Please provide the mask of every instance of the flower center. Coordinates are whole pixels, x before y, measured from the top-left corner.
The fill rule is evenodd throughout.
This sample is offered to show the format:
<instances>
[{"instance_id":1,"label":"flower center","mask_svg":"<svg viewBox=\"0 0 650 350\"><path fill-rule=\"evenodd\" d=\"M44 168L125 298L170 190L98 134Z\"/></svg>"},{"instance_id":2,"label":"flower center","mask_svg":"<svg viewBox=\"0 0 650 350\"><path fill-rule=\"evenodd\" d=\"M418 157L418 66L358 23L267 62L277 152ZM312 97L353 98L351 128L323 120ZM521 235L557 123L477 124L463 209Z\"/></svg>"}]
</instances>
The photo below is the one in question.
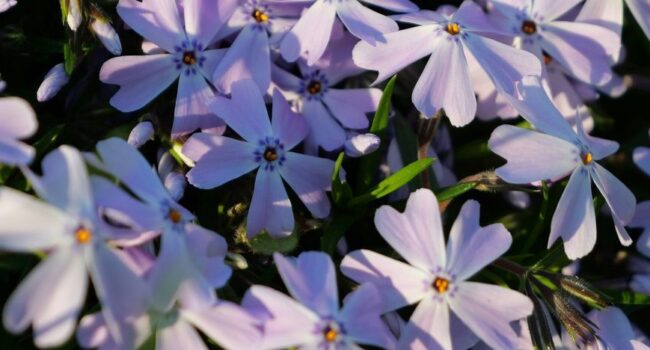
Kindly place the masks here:
<instances>
[{"instance_id":1,"label":"flower center","mask_svg":"<svg viewBox=\"0 0 650 350\"><path fill-rule=\"evenodd\" d=\"M264 152L263 155L264 159L268 162L272 162L278 159L278 155L275 148L269 147L267 147Z\"/></svg>"},{"instance_id":2,"label":"flower center","mask_svg":"<svg viewBox=\"0 0 650 350\"><path fill-rule=\"evenodd\" d=\"M183 54L182 58L182 62L187 65L192 65L196 64L197 60L194 51L185 51Z\"/></svg>"},{"instance_id":3,"label":"flower center","mask_svg":"<svg viewBox=\"0 0 650 350\"><path fill-rule=\"evenodd\" d=\"M592 163L593 161L593 157L592 153L588 152L582 156L582 161L584 165L588 165Z\"/></svg>"},{"instance_id":4,"label":"flower center","mask_svg":"<svg viewBox=\"0 0 650 350\"><path fill-rule=\"evenodd\" d=\"M521 29L525 34L530 35L534 34L537 30L537 27L535 22L528 20L527 20L522 23L522 27Z\"/></svg>"},{"instance_id":5,"label":"flower center","mask_svg":"<svg viewBox=\"0 0 650 350\"><path fill-rule=\"evenodd\" d=\"M307 91L312 95L315 95L322 91L322 86L320 82L315 80L314 80L310 82L307 87Z\"/></svg>"},{"instance_id":6,"label":"flower center","mask_svg":"<svg viewBox=\"0 0 650 350\"><path fill-rule=\"evenodd\" d=\"M258 23L264 23L268 21L270 19L269 18L268 14L258 9L255 9L252 13L251 15L255 20Z\"/></svg>"},{"instance_id":7,"label":"flower center","mask_svg":"<svg viewBox=\"0 0 650 350\"><path fill-rule=\"evenodd\" d=\"M327 326L323 332L323 335L325 339L328 343L332 343L333 342L337 339L339 334L337 330L328 326L328 328Z\"/></svg>"},{"instance_id":8,"label":"flower center","mask_svg":"<svg viewBox=\"0 0 650 350\"><path fill-rule=\"evenodd\" d=\"M75 238L79 244L85 244L91 241L93 235L91 231L83 227L79 227L75 232Z\"/></svg>"},{"instance_id":9,"label":"flower center","mask_svg":"<svg viewBox=\"0 0 650 350\"><path fill-rule=\"evenodd\" d=\"M458 23L453 23L453 22L447 24L446 29L447 32L452 35L458 35L460 32L460 27Z\"/></svg>"},{"instance_id":10,"label":"flower center","mask_svg":"<svg viewBox=\"0 0 650 350\"><path fill-rule=\"evenodd\" d=\"M168 214L168 218L175 224L179 223L181 221L182 217L181 213L177 210L173 209L171 209Z\"/></svg>"},{"instance_id":11,"label":"flower center","mask_svg":"<svg viewBox=\"0 0 650 350\"><path fill-rule=\"evenodd\" d=\"M437 276L432 284L432 286L438 293L443 294L449 289L450 284L449 280Z\"/></svg>"}]
</instances>

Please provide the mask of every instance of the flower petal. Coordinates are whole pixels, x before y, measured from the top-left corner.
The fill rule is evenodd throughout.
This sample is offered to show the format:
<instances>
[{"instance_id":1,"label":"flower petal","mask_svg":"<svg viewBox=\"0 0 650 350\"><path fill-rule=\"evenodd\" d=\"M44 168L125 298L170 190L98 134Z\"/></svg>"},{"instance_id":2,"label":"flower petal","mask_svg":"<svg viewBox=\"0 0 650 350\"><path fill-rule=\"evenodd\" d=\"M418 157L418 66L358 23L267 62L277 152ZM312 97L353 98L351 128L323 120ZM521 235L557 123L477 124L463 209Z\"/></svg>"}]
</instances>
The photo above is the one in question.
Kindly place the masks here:
<instances>
[{"instance_id":1,"label":"flower petal","mask_svg":"<svg viewBox=\"0 0 650 350\"><path fill-rule=\"evenodd\" d=\"M283 58L290 62L296 61L301 56L305 57L308 65L313 65L323 54L330 40L332 30L336 17L336 4L329 1L321 0L317 0L307 11L303 13L299 20L285 37L281 43L280 50Z\"/></svg>"},{"instance_id":2,"label":"flower petal","mask_svg":"<svg viewBox=\"0 0 650 350\"><path fill-rule=\"evenodd\" d=\"M328 159L314 157L292 152L286 153L286 160L282 167L279 168L280 173L287 183L296 193L315 218L324 218L328 216L330 212L330 202L325 191L330 189L331 183L331 175L334 169L334 162Z\"/></svg>"},{"instance_id":3,"label":"flower petal","mask_svg":"<svg viewBox=\"0 0 650 350\"><path fill-rule=\"evenodd\" d=\"M328 255L321 252L312 251L302 253L296 258L289 258L277 253L273 255L278 271L287 289L292 296L301 303L315 312L322 317L332 317L338 313L339 305L338 289L336 278L336 270L331 259Z\"/></svg>"},{"instance_id":4,"label":"flower petal","mask_svg":"<svg viewBox=\"0 0 650 350\"><path fill-rule=\"evenodd\" d=\"M341 310L340 315L347 337L351 338L356 342L380 347L384 349L396 349L397 343L386 324L381 318L381 296L376 287L371 284L364 284L346 296L344 304Z\"/></svg>"},{"instance_id":5,"label":"flower petal","mask_svg":"<svg viewBox=\"0 0 650 350\"><path fill-rule=\"evenodd\" d=\"M212 75L214 84L218 91L225 94L231 93L232 84L245 79L252 79L257 85L259 91L266 91L271 81L271 62L270 51L267 33L251 25L244 27L228 50Z\"/></svg>"},{"instance_id":6,"label":"flower petal","mask_svg":"<svg viewBox=\"0 0 650 350\"><path fill-rule=\"evenodd\" d=\"M372 283L380 292L382 300L382 312L388 312L418 302L431 291L430 282L430 277L427 273L404 263L367 250L357 250L346 255L340 266L342 273L358 283Z\"/></svg>"},{"instance_id":7,"label":"flower petal","mask_svg":"<svg viewBox=\"0 0 650 350\"><path fill-rule=\"evenodd\" d=\"M240 80L232 84L232 97L229 99L218 97L213 100L209 107L217 116L221 118L236 132L247 141L255 144L260 140L272 135L272 131L263 97L257 85L251 80Z\"/></svg>"},{"instance_id":8,"label":"flower petal","mask_svg":"<svg viewBox=\"0 0 650 350\"><path fill-rule=\"evenodd\" d=\"M282 141L286 150L290 150L300 143L306 137L309 132L309 127L302 116L292 111L291 106L277 88L273 93L272 114L272 124L273 134Z\"/></svg>"},{"instance_id":9,"label":"flower petal","mask_svg":"<svg viewBox=\"0 0 650 350\"><path fill-rule=\"evenodd\" d=\"M169 52L174 52L174 47L182 41L183 37L180 25L167 26L165 22L160 20L157 12L162 10L163 6L156 3L156 5L161 7L152 8L149 4L133 0L120 0L117 6L117 12L127 25L143 37ZM170 6L169 2L162 2L161 0L160 4L165 5L165 10ZM175 3L171 9L174 12Z\"/></svg>"},{"instance_id":10,"label":"flower petal","mask_svg":"<svg viewBox=\"0 0 650 350\"><path fill-rule=\"evenodd\" d=\"M26 165L31 162L35 155L35 149L31 146L19 141L16 141L10 138L4 138L0 136L0 163L8 165Z\"/></svg>"},{"instance_id":11,"label":"flower petal","mask_svg":"<svg viewBox=\"0 0 650 350\"><path fill-rule=\"evenodd\" d=\"M155 54L142 56L123 56L113 58L105 62L100 71L100 80L105 83L119 85L121 89L109 100L112 106L123 112L134 111L143 107L167 88L178 78L180 71L176 67L171 54Z\"/></svg>"},{"instance_id":12,"label":"flower petal","mask_svg":"<svg viewBox=\"0 0 650 350\"><path fill-rule=\"evenodd\" d=\"M309 125L310 131L309 137L314 139L317 145L322 147L325 151L333 151L340 148L344 145L346 139L344 130L336 121L326 109L322 102L317 100L310 101L305 101L302 112L306 121Z\"/></svg>"},{"instance_id":13,"label":"flower petal","mask_svg":"<svg viewBox=\"0 0 650 350\"><path fill-rule=\"evenodd\" d=\"M378 105L382 95L382 91L374 88L368 89L348 89L344 90L334 89L329 89L322 100L331 112L334 117L346 128L351 129L364 129L368 128L369 124L368 118L366 114L376 111Z\"/></svg>"},{"instance_id":14,"label":"flower petal","mask_svg":"<svg viewBox=\"0 0 650 350\"><path fill-rule=\"evenodd\" d=\"M417 109L427 117L433 117L442 107L453 126L463 126L472 121L476 113L476 100L469 76L469 68L463 51L463 47L459 41L450 39L448 35L440 34L432 45L433 52L414 88L412 96L412 100Z\"/></svg>"},{"instance_id":15,"label":"flower petal","mask_svg":"<svg viewBox=\"0 0 650 350\"><path fill-rule=\"evenodd\" d=\"M533 1L531 12L533 13L537 13L544 18L545 21L552 21L566 13L573 8L579 4L583 0L546 0L542 2L537 2Z\"/></svg>"},{"instance_id":16,"label":"flower petal","mask_svg":"<svg viewBox=\"0 0 650 350\"><path fill-rule=\"evenodd\" d=\"M350 33L362 40L367 42L372 45L378 42L384 41L383 34L397 31L399 29L394 20L382 14L376 12L364 6L358 1L344 1L338 3L337 12L338 16Z\"/></svg>"},{"instance_id":17,"label":"flower petal","mask_svg":"<svg viewBox=\"0 0 650 350\"><path fill-rule=\"evenodd\" d=\"M205 310L182 310L182 317L188 320L198 328L210 338L215 340L222 347L228 349L252 349L259 348L259 343L261 339L261 335L258 326L259 322L255 319L241 307L233 303L222 301Z\"/></svg>"},{"instance_id":18,"label":"flower petal","mask_svg":"<svg viewBox=\"0 0 650 350\"><path fill-rule=\"evenodd\" d=\"M530 315L533 311L533 305L529 298L518 292L502 287L479 283L463 281L459 283L453 297L448 299L450 308L460 319L466 325L482 340L492 348L501 349L517 349L522 347L521 340L510 325L511 321L522 319Z\"/></svg>"},{"instance_id":19,"label":"flower petal","mask_svg":"<svg viewBox=\"0 0 650 350\"><path fill-rule=\"evenodd\" d=\"M444 268L446 264L446 258L444 236L440 219L438 204L436 197L430 190L421 189L414 192L409 196L404 213L400 213L392 207L385 205L379 208L375 214L374 223L381 236L407 261L414 266L426 271L433 271L437 268Z\"/></svg>"},{"instance_id":20,"label":"flower petal","mask_svg":"<svg viewBox=\"0 0 650 350\"><path fill-rule=\"evenodd\" d=\"M157 350L173 350L187 348L185 349L207 350L207 347L196 330L188 322L181 318L178 318L173 324L157 329L155 344Z\"/></svg>"},{"instance_id":21,"label":"flower petal","mask_svg":"<svg viewBox=\"0 0 650 350\"><path fill-rule=\"evenodd\" d=\"M645 0L627 0L626 3L628 8L635 18L640 27L641 27L648 38L650 38L650 4Z\"/></svg>"},{"instance_id":22,"label":"flower petal","mask_svg":"<svg viewBox=\"0 0 650 350\"><path fill-rule=\"evenodd\" d=\"M290 235L293 231L294 227L294 218L292 210L292 206L279 173L273 170L266 170L261 166L257 173L252 200L247 218L247 236L252 237L258 234L264 229L273 237L282 237Z\"/></svg>"},{"instance_id":23,"label":"flower petal","mask_svg":"<svg viewBox=\"0 0 650 350\"><path fill-rule=\"evenodd\" d=\"M442 300L437 300L432 297L427 297L420 302L410 319L402 335L399 340L399 349L441 349L452 350L452 336L450 330L450 315L449 308L446 302Z\"/></svg>"},{"instance_id":24,"label":"flower petal","mask_svg":"<svg viewBox=\"0 0 650 350\"><path fill-rule=\"evenodd\" d=\"M272 349L287 348L304 344L309 344L317 341L316 334L313 333L321 319L313 312L299 303L285 295L269 287L253 285L246 293L242 302L243 306L248 310L257 310L255 316L259 319L264 319L264 334L262 348Z\"/></svg>"},{"instance_id":25,"label":"flower petal","mask_svg":"<svg viewBox=\"0 0 650 350\"><path fill-rule=\"evenodd\" d=\"M557 137L509 125L503 125L494 130L488 142L489 148L498 155L506 159L507 163L496 170L498 176L511 183L526 184L540 180L557 179L566 175L581 164L580 152L577 146Z\"/></svg>"},{"instance_id":26,"label":"flower petal","mask_svg":"<svg viewBox=\"0 0 650 350\"><path fill-rule=\"evenodd\" d=\"M4 98L0 98L0 122L0 139L5 137L10 138L23 139L31 136L36 132L38 124L37 125L36 115L30 104L26 101L20 98L14 97L8 97Z\"/></svg>"},{"instance_id":27,"label":"flower petal","mask_svg":"<svg viewBox=\"0 0 650 350\"><path fill-rule=\"evenodd\" d=\"M187 178L190 183L197 188L206 189L218 187L253 170L259 166L254 157L255 147L248 143L225 137L201 133L193 135L185 144L183 147L182 153L197 163L187 174Z\"/></svg>"},{"instance_id":28,"label":"flower petal","mask_svg":"<svg viewBox=\"0 0 650 350\"><path fill-rule=\"evenodd\" d=\"M197 130L209 127L211 120L216 118L208 107L214 97L214 93L203 76L199 74L193 74L189 75L180 75L174 113L174 119L172 129L172 137L176 139Z\"/></svg>"},{"instance_id":29,"label":"flower petal","mask_svg":"<svg viewBox=\"0 0 650 350\"><path fill-rule=\"evenodd\" d=\"M592 178L595 184L605 199L612 213L621 244L627 246L631 244L632 240L624 229L623 226L631 222L634 216L636 208L636 199L633 193L617 178L606 169L597 163L595 163L591 173Z\"/></svg>"},{"instance_id":30,"label":"flower petal","mask_svg":"<svg viewBox=\"0 0 650 350\"><path fill-rule=\"evenodd\" d=\"M220 288L224 286L232 274L232 268L224 262L228 247L225 239L218 234L194 224L188 224L186 227L186 241L191 257L205 278L213 288Z\"/></svg>"},{"instance_id":31,"label":"flower petal","mask_svg":"<svg viewBox=\"0 0 650 350\"><path fill-rule=\"evenodd\" d=\"M447 268L448 272L455 274L458 280L464 280L470 277L496 259L507 251L512 243L512 237L506 228L501 224L494 224L482 228L479 223L480 211L480 207L478 202L470 200L463 205L459 214L452 227L447 247L447 253L448 257Z\"/></svg>"},{"instance_id":32,"label":"flower petal","mask_svg":"<svg viewBox=\"0 0 650 350\"><path fill-rule=\"evenodd\" d=\"M378 76L374 83L375 84L386 79L412 63L432 53L432 44L438 25L426 25L407 29L400 31L391 33L384 35L384 41L377 42L374 46L363 41L358 43L353 50L353 58L356 65L365 69L378 71ZM401 53L398 55L394 54L397 52Z\"/></svg>"},{"instance_id":33,"label":"flower petal","mask_svg":"<svg viewBox=\"0 0 650 350\"><path fill-rule=\"evenodd\" d=\"M574 170L564 191L557 206L551 222L551 231L548 244L549 249L556 239L561 236L564 241L565 251L568 257L573 260L580 258L588 254L593 248L596 242L596 225L594 207L592 201L591 182L589 174L586 168L581 166Z\"/></svg>"},{"instance_id":34,"label":"flower petal","mask_svg":"<svg viewBox=\"0 0 650 350\"><path fill-rule=\"evenodd\" d=\"M418 10L418 6L412 2L408 0L361 0L364 2L383 8L390 10L394 12L412 12Z\"/></svg>"},{"instance_id":35,"label":"flower petal","mask_svg":"<svg viewBox=\"0 0 650 350\"><path fill-rule=\"evenodd\" d=\"M211 0L184 0L183 5L183 9L185 29L189 38L195 38L205 47L211 43L217 32L227 21L239 5L238 1L232 0L213 1Z\"/></svg>"},{"instance_id":36,"label":"flower petal","mask_svg":"<svg viewBox=\"0 0 650 350\"><path fill-rule=\"evenodd\" d=\"M634 161L637 166L650 177L650 148L646 147L638 147L634 149L633 157Z\"/></svg>"}]
</instances>

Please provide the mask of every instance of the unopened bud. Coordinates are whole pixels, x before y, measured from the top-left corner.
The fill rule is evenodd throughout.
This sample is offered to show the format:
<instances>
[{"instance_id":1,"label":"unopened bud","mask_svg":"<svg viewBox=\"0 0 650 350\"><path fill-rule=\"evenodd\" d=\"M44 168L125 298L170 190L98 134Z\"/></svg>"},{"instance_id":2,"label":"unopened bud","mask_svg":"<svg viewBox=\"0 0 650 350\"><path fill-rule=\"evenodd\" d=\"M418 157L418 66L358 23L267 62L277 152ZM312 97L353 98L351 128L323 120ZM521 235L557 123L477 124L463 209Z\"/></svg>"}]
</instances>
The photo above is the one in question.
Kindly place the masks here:
<instances>
[{"instance_id":1,"label":"unopened bud","mask_svg":"<svg viewBox=\"0 0 650 350\"><path fill-rule=\"evenodd\" d=\"M153 124L149 121L142 121L135 126L131 131L128 137L128 143L134 147L138 148L148 141L153 138L154 132L154 128Z\"/></svg>"},{"instance_id":2,"label":"unopened bud","mask_svg":"<svg viewBox=\"0 0 650 350\"><path fill-rule=\"evenodd\" d=\"M226 252L226 262L231 266L236 269L240 270L244 270L248 268L248 263L245 257L239 254L230 252Z\"/></svg>"},{"instance_id":3,"label":"unopened bud","mask_svg":"<svg viewBox=\"0 0 650 350\"><path fill-rule=\"evenodd\" d=\"M93 14L93 19L91 25L92 30L107 50L114 55L120 55L122 51L122 48L119 36L108 20L102 16L94 16Z\"/></svg>"},{"instance_id":4,"label":"unopened bud","mask_svg":"<svg viewBox=\"0 0 650 350\"><path fill-rule=\"evenodd\" d=\"M5 90L6 86L6 82L4 80L0 79L0 93L1 93Z\"/></svg>"},{"instance_id":5,"label":"unopened bud","mask_svg":"<svg viewBox=\"0 0 650 350\"><path fill-rule=\"evenodd\" d=\"M52 68L46 75L43 81L39 87L37 91L37 100L40 102L44 102L49 100L55 96L61 89L64 86L68 83L69 77L65 71L65 67L63 63L59 63Z\"/></svg>"},{"instance_id":6,"label":"unopened bud","mask_svg":"<svg viewBox=\"0 0 650 350\"><path fill-rule=\"evenodd\" d=\"M76 31L80 25L82 21L83 17L81 9L80 0L69 0L68 5L68 11L66 19L68 25L72 31Z\"/></svg>"},{"instance_id":7,"label":"unopened bud","mask_svg":"<svg viewBox=\"0 0 650 350\"><path fill-rule=\"evenodd\" d=\"M185 176L181 172L173 171L168 173L164 180L164 185L167 190L172 198L176 201L180 200L184 193L187 184Z\"/></svg>"},{"instance_id":8,"label":"unopened bud","mask_svg":"<svg viewBox=\"0 0 650 350\"><path fill-rule=\"evenodd\" d=\"M366 133L353 136L346 141L345 146L345 153L350 157L360 157L371 153L375 151L379 148L380 144L380 139L377 135L370 133Z\"/></svg>"},{"instance_id":9,"label":"unopened bud","mask_svg":"<svg viewBox=\"0 0 650 350\"><path fill-rule=\"evenodd\" d=\"M559 278L559 287L563 290L579 300L601 309L602 309L612 304L609 298L599 291L588 282L576 276L563 276Z\"/></svg>"},{"instance_id":10,"label":"unopened bud","mask_svg":"<svg viewBox=\"0 0 650 350\"><path fill-rule=\"evenodd\" d=\"M585 345L594 343L596 340L596 330L599 328L572 304L566 293L557 290L553 295L552 302L553 306L552 311L556 317L561 323L575 342Z\"/></svg>"}]
</instances>

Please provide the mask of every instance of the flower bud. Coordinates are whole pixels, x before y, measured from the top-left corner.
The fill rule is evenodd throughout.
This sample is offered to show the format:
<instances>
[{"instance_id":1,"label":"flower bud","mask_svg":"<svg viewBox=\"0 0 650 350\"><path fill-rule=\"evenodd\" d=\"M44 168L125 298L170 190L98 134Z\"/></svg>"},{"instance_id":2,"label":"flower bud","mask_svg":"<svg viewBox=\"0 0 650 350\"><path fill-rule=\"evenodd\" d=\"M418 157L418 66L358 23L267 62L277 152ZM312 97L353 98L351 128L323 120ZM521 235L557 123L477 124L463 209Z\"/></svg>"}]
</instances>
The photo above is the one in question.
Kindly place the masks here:
<instances>
[{"instance_id":1,"label":"flower bud","mask_svg":"<svg viewBox=\"0 0 650 350\"><path fill-rule=\"evenodd\" d=\"M97 16L93 15L91 26L92 30L107 50L114 55L120 55L122 51L122 48L119 36L110 23L107 19L102 16Z\"/></svg>"},{"instance_id":2,"label":"flower bud","mask_svg":"<svg viewBox=\"0 0 650 350\"><path fill-rule=\"evenodd\" d=\"M345 146L345 152L347 156L354 157L360 157L371 153L375 151L379 148L381 142L379 137L374 134L370 133L366 133L353 136L346 141Z\"/></svg>"},{"instance_id":3,"label":"flower bud","mask_svg":"<svg viewBox=\"0 0 650 350\"><path fill-rule=\"evenodd\" d=\"M229 265L238 270L244 270L248 268L248 263L245 257L240 254L230 252L226 252L226 261Z\"/></svg>"},{"instance_id":4,"label":"flower bud","mask_svg":"<svg viewBox=\"0 0 650 350\"><path fill-rule=\"evenodd\" d=\"M65 67L63 63L59 63L52 68L46 75L43 81L39 87L37 91L37 100L40 102L44 102L49 100L55 96L61 89L64 86L68 83L69 77L65 71Z\"/></svg>"},{"instance_id":5,"label":"flower bud","mask_svg":"<svg viewBox=\"0 0 650 350\"><path fill-rule=\"evenodd\" d=\"M566 292L579 300L602 309L612 304L609 298L599 291L588 282L576 276L561 276L559 279L559 287Z\"/></svg>"},{"instance_id":6,"label":"flower bud","mask_svg":"<svg viewBox=\"0 0 650 350\"><path fill-rule=\"evenodd\" d=\"M82 13L81 8L80 0L69 0L68 5L68 12L66 18L67 23L72 31L76 31L80 25L82 21L83 17Z\"/></svg>"},{"instance_id":7,"label":"flower bud","mask_svg":"<svg viewBox=\"0 0 650 350\"><path fill-rule=\"evenodd\" d=\"M185 176L181 172L173 171L168 173L164 180L164 185L167 190L172 198L177 202L183 195L187 184Z\"/></svg>"},{"instance_id":8,"label":"flower bud","mask_svg":"<svg viewBox=\"0 0 650 350\"><path fill-rule=\"evenodd\" d=\"M585 344L583 345L594 343L596 340L596 331L598 327L573 305L567 295L567 294L561 291L557 291L553 293L552 302L552 310L557 319L558 319L576 343Z\"/></svg>"},{"instance_id":9,"label":"flower bud","mask_svg":"<svg viewBox=\"0 0 650 350\"><path fill-rule=\"evenodd\" d=\"M128 143L134 147L139 148L149 140L153 138L154 132L154 128L153 124L149 121L142 121L135 126L130 133L128 137Z\"/></svg>"},{"instance_id":10,"label":"flower bud","mask_svg":"<svg viewBox=\"0 0 650 350\"><path fill-rule=\"evenodd\" d=\"M6 86L6 82L4 80L0 79L0 93L1 93L5 90Z\"/></svg>"}]
</instances>

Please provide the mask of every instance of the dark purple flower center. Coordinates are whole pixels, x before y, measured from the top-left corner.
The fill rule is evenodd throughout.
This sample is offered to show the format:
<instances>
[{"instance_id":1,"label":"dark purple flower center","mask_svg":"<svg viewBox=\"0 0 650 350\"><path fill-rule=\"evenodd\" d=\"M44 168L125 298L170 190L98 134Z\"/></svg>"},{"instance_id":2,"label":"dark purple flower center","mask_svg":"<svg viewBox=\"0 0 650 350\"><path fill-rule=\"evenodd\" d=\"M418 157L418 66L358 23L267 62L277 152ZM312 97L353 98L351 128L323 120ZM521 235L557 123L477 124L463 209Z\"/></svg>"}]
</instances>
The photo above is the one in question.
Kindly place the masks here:
<instances>
[{"instance_id":1,"label":"dark purple flower center","mask_svg":"<svg viewBox=\"0 0 650 350\"><path fill-rule=\"evenodd\" d=\"M268 162L272 162L278 159L278 155L276 149L272 147L267 147L264 151L263 155L264 159Z\"/></svg>"},{"instance_id":2,"label":"dark purple flower center","mask_svg":"<svg viewBox=\"0 0 650 350\"><path fill-rule=\"evenodd\" d=\"M525 34L530 35L534 34L537 30L537 26L536 23L530 20L525 20L527 21L523 21L521 29Z\"/></svg>"},{"instance_id":3,"label":"dark purple flower center","mask_svg":"<svg viewBox=\"0 0 650 350\"><path fill-rule=\"evenodd\" d=\"M308 84L307 89L307 90L311 95L315 95L321 92L322 88L320 81L314 80L313 80Z\"/></svg>"},{"instance_id":4,"label":"dark purple flower center","mask_svg":"<svg viewBox=\"0 0 650 350\"><path fill-rule=\"evenodd\" d=\"M197 60L194 51L185 51L183 54L182 58L182 62L187 65L192 65L196 64Z\"/></svg>"}]
</instances>

